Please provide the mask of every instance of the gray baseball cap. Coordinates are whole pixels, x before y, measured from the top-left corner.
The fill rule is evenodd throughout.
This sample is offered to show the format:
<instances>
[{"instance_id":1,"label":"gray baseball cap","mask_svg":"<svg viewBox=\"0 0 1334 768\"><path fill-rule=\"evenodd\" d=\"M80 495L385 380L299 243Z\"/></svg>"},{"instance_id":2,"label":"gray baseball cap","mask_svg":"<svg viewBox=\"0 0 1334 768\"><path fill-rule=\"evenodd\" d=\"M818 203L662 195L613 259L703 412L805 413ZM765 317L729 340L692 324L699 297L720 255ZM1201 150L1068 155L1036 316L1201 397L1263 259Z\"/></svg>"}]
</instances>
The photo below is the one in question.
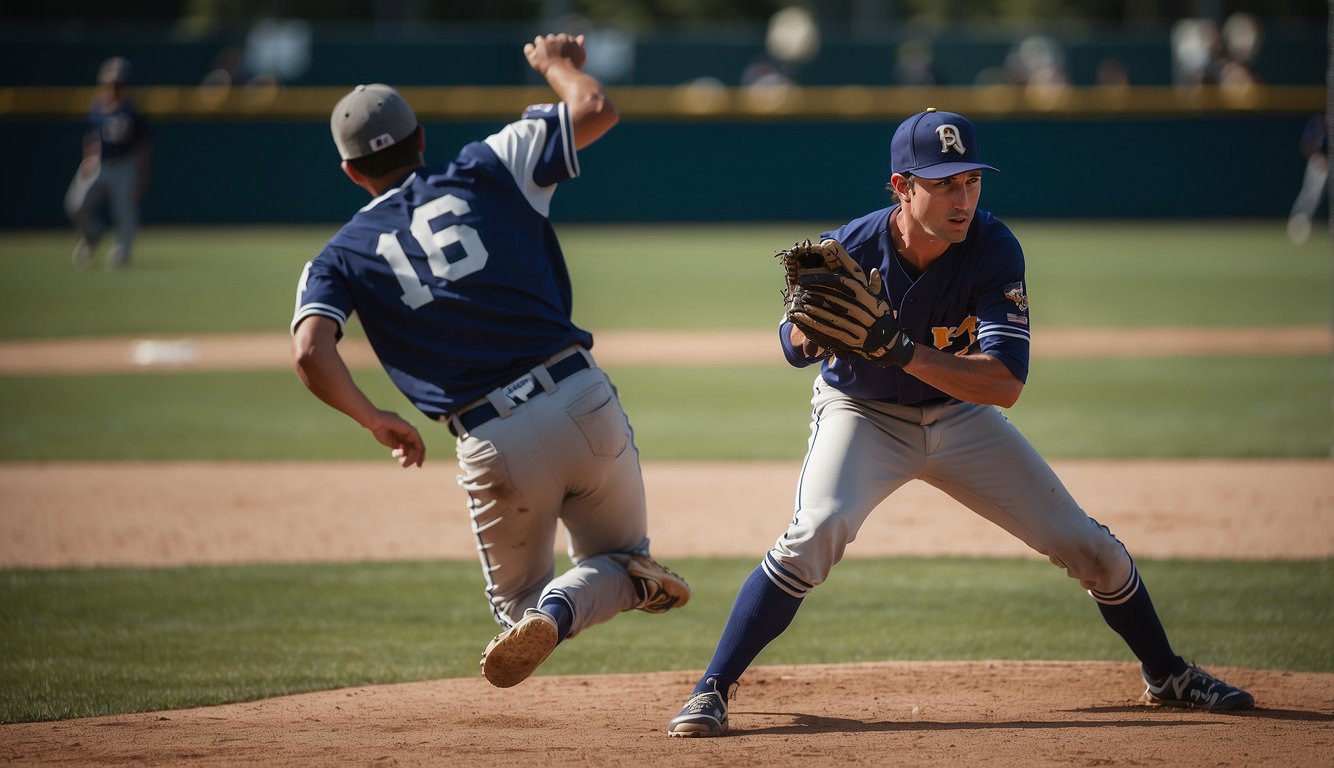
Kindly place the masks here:
<instances>
[{"instance_id":1,"label":"gray baseball cap","mask_svg":"<svg viewBox=\"0 0 1334 768\"><path fill-rule=\"evenodd\" d=\"M331 116L331 129L334 142L343 160L364 157L393 145L413 134L418 124L412 109L399 93L389 86L378 84L359 85L337 102Z\"/></svg>"}]
</instances>

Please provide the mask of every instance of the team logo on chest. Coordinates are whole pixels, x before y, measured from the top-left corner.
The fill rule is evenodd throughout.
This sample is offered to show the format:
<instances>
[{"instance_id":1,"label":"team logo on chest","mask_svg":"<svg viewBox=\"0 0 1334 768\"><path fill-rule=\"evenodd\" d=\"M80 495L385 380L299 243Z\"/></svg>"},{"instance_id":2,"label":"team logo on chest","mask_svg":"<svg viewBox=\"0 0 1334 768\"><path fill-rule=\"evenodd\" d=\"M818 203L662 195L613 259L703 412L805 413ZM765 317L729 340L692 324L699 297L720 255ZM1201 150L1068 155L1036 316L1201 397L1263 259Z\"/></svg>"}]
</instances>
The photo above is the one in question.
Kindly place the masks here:
<instances>
[{"instance_id":1,"label":"team logo on chest","mask_svg":"<svg viewBox=\"0 0 1334 768\"><path fill-rule=\"evenodd\" d=\"M954 355L965 355L977 340L977 316L969 315L957 326L938 326L932 327L932 341L935 347L943 351L947 351L962 341L963 347L954 351Z\"/></svg>"},{"instance_id":2,"label":"team logo on chest","mask_svg":"<svg viewBox=\"0 0 1334 768\"><path fill-rule=\"evenodd\" d=\"M941 144L941 153L945 154L952 148L961 155L964 155L967 151L959 131L957 127L951 124L942 124L935 129Z\"/></svg>"}]
</instances>

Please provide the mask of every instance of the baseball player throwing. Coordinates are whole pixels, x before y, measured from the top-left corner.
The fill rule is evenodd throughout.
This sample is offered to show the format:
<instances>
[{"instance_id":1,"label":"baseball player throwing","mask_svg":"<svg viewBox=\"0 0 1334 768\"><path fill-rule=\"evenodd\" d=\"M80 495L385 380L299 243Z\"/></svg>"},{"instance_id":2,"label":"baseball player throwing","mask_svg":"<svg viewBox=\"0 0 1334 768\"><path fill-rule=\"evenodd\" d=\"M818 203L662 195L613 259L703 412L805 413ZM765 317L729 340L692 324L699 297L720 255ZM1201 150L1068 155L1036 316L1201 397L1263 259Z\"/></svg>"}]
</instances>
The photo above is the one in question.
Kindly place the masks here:
<instances>
[{"instance_id":1,"label":"baseball player throwing","mask_svg":"<svg viewBox=\"0 0 1334 768\"><path fill-rule=\"evenodd\" d=\"M1023 255L1014 234L994 216L977 208L984 171L996 170L982 162L975 127L960 115L928 109L903 121L891 140L893 204L854 220L810 244L780 253L789 276L788 302L779 340L788 362L799 367L822 363L814 383L809 447L798 482L795 513L788 528L742 586L707 671L667 730L673 736L716 736L728 731L728 699L746 668L789 625L806 595L827 577L872 510L893 491L914 478L932 484L1047 557L1089 592L1104 618L1141 662L1149 703L1219 710L1251 708L1253 696L1184 661L1171 647L1134 562L1119 539L1082 510L1044 460L999 411L1016 403L1028 375L1030 328Z\"/></svg>"},{"instance_id":2,"label":"baseball player throwing","mask_svg":"<svg viewBox=\"0 0 1334 768\"><path fill-rule=\"evenodd\" d=\"M295 371L314 394L367 429L405 467L422 465L426 448L417 430L401 417L372 403L353 380L337 349L345 324L354 311L386 372L412 404L457 436L456 452L493 616L502 629L482 654L482 673L497 687L512 687L527 678L563 640L629 609L658 613L687 603L691 592L684 580L649 557L644 487L632 433L613 386L590 354L592 335L571 323L571 284L548 213L554 190L580 173L578 151L598 139L618 121L600 82L580 69L585 57L583 38L549 33L523 47L528 63L544 77L562 101L527 108L519 120L462 149L449 164L424 166L424 133L408 103L393 88L379 84L357 86L334 107L330 127L347 177L373 197L329 242L301 273L292 328ZM556 576L553 555L558 520L565 524L573 567Z\"/></svg>"},{"instance_id":3,"label":"baseball player throwing","mask_svg":"<svg viewBox=\"0 0 1334 768\"><path fill-rule=\"evenodd\" d=\"M138 230L138 207L148 183L152 157L152 139L148 120L137 108L129 93L132 65L123 57L112 57L103 63L98 74L99 94L90 109L82 146L82 161L67 190L64 206L79 234L72 256L74 266L83 270L92 264L101 239L109 228L114 228L114 243L107 253L107 269L120 270L131 263L133 244Z\"/></svg>"}]
</instances>

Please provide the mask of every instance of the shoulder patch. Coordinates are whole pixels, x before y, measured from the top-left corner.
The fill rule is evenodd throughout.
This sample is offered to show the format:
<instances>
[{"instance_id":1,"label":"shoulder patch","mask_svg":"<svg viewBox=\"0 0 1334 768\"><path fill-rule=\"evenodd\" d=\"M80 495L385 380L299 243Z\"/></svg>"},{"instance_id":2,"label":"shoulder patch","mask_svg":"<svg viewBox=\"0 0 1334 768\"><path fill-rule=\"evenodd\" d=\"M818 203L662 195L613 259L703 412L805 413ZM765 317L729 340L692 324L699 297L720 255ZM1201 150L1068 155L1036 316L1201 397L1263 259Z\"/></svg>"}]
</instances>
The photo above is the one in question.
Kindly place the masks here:
<instances>
[{"instance_id":1,"label":"shoulder patch","mask_svg":"<svg viewBox=\"0 0 1334 768\"><path fill-rule=\"evenodd\" d=\"M1020 312L1027 312L1028 308L1028 300L1023 282L1017 281L1004 287L1003 292L1004 296L1014 302L1017 306Z\"/></svg>"}]
</instances>

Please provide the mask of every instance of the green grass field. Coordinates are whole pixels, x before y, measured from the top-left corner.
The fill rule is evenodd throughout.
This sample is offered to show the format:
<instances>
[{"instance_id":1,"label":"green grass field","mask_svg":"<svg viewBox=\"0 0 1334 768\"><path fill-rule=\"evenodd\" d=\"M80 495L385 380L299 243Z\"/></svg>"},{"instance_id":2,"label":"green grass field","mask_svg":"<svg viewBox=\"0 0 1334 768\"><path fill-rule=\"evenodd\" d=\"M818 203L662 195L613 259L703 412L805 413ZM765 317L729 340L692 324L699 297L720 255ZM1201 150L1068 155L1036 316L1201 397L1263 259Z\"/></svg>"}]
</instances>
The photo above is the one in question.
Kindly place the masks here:
<instances>
[{"instance_id":1,"label":"green grass field","mask_svg":"<svg viewBox=\"0 0 1334 768\"><path fill-rule=\"evenodd\" d=\"M1330 324L1331 278L1330 240L1318 236L1300 248L1287 242L1281 222L1020 222L1011 223L1025 248L1032 315L1038 333L1043 327L1254 326ZM0 232L6 279L0 283L0 338L235 331L284 331L290 321L300 269L336 230L331 227L147 229L137 246L135 268L124 273L76 272L69 265L74 236L64 232ZM778 317L781 279L771 254L835 222L725 225L563 226L560 230L575 286L576 321L592 329L653 328L770 328Z\"/></svg>"},{"instance_id":2,"label":"green grass field","mask_svg":"<svg viewBox=\"0 0 1334 768\"><path fill-rule=\"evenodd\" d=\"M475 674L477 655L495 629L485 609L476 564L448 562L0 572L0 723L244 700L303 690ZM1328 325L1334 281L1327 237L1298 248L1286 243L1281 222L1013 222L1026 248L1035 327L1259 326ZM1009 416L1051 457L1329 457L1334 440L1328 355L1037 360L1022 400ZM289 370L64 376L0 375L0 461L376 459L384 452L358 428L311 398ZM886 659L1129 659L1085 596L1046 563L1029 559L848 560L811 599L794 626L757 663L799 663ZM0 232L7 279L0 283L0 339L286 330L300 266L317 251L332 227L148 229L133 268L125 273L76 272L68 264L72 237L65 232ZM779 282L772 252L833 223L561 228L574 279L578 322L592 329L769 328L777 317ZM1308 562L1139 562L1180 651L1207 663L1334 672L1334 560ZM805 449L810 372L775 366L708 369L612 368L645 459L797 459ZM634 613L583 635L544 666L542 675L698 668L705 663L737 588L754 561L699 560L676 563L698 589L691 609L659 618ZM367 390L427 428L379 371L360 371ZM448 455L448 436L434 427L435 456ZM884 631L863 631L868 618Z\"/></svg>"}]
</instances>

